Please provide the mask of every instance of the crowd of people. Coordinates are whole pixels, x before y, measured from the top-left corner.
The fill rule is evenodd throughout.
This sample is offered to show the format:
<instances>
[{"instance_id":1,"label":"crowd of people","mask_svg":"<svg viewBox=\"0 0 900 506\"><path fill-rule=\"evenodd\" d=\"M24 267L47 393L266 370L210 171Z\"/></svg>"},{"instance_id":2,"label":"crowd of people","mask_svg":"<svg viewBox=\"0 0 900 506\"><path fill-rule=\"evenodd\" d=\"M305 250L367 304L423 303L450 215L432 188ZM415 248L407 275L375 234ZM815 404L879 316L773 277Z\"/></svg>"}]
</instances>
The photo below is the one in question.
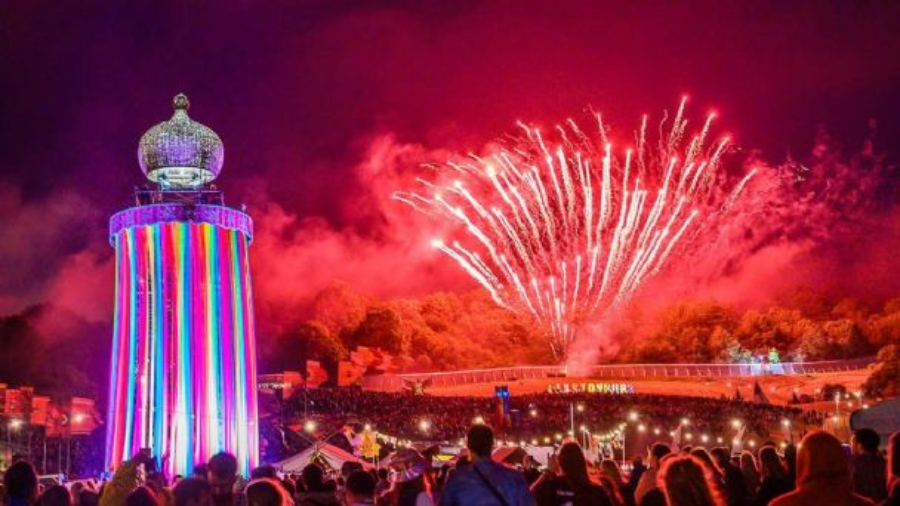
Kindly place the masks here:
<instances>
[{"instance_id":1,"label":"crowd of people","mask_svg":"<svg viewBox=\"0 0 900 506\"><path fill-rule=\"evenodd\" d=\"M191 476L169 479L146 464L153 460L149 451L142 451L119 467L110 481L98 485L89 481L40 487L33 465L19 460L6 471L0 491L0 504L11 506L110 506L207 506L230 505L263 506L352 506L375 505L398 506L561 506L566 505L653 506L856 505L879 504L887 506L900 505L900 432L890 437L887 459L879 452L879 435L868 428L855 431L849 450L834 436L824 431L811 431L799 445L781 453L772 445L764 445L755 452L732 453L724 447L674 447L658 442L648 448L646 459L636 456L627 474L613 459L592 464L576 440L566 440L541 470L530 458L514 468L493 459L494 431L486 424L473 424L466 433L466 451L453 463L436 467L415 449L404 449L393 455L387 467L377 468L349 460L339 469L327 469L313 460L297 475L284 475L268 465L253 470L248 482L238 475L237 460L230 454L220 453L196 468Z\"/></svg>"},{"instance_id":2,"label":"crowd of people","mask_svg":"<svg viewBox=\"0 0 900 506\"><path fill-rule=\"evenodd\" d=\"M770 432L781 431L781 424L786 420L798 436L809 427L821 427L822 414L793 407L700 397L651 395L602 395L583 393L560 394L542 393L510 397L509 411L514 414L503 427L503 436L514 441L539 439L569 430L572 424L579 428L584 426L596 435L613 430L623 422L630 422L635 433L642 425L648 439L668 439L670 432L687 423L682 431L686 434L733 437L736 419L748 435L754 435L762 440L770 437ZM370 423L377 431L399 438L415 440L456 441L462 437L473 420L480 417L499 426L494 418L497 411L497 400L483 397L444 397L375 392L349 388L299 390L285 403L285 420L291 424L302 424L308 416L341 423L352 417Z\"/></svg>"}]
</instances>

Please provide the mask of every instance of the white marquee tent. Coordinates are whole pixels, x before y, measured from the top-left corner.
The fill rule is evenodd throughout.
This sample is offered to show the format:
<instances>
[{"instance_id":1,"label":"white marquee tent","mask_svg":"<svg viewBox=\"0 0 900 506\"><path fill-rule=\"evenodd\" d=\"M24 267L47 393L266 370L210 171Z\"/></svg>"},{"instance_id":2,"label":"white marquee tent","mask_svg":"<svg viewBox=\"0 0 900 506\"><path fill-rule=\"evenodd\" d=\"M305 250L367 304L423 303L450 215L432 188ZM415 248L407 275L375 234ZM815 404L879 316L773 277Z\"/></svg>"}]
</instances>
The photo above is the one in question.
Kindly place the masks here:
<instances>
[{"instance_id":1,"label":"white marquee tent","mask_svg":"<svg viewBox=\"0 0 900 506\"><path fill-rule=\"evenodd\" d=\"M317 442L305 450L282 461L274 464L275 468L286 473L300 473L304 467L310 463L312 458L316 455L334 469L340 469L343 463L348 461L362 464L364 468L368 469L372 466L344 450L336 446L327 443Z\"/></svg>"}]
</instances>

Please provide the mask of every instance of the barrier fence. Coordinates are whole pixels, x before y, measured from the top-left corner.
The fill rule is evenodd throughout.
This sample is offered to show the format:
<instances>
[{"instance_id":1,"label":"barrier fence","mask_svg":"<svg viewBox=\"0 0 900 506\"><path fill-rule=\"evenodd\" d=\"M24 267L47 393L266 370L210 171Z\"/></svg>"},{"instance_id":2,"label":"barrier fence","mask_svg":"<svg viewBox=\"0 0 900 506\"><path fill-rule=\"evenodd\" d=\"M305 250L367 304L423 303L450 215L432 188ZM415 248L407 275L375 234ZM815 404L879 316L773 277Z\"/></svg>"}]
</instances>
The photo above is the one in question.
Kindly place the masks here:
<instances>
[{"instance_id":1,"label":"barrier fence","mask_svg":"<svg viewBox=\"0 0 900 506\"><path fill-rule=\"evenodd\" d=\"M837 373L863 369L875 362L874 356L854 359L833 361L744 364L611 364L589 367L587 372L569 376L567 366L532 366L426 373L413 373L393 375L370 375L363 378L362 385L365 390L398 391L417 382L428 382L429 386L453 386L483 383L506 382L534 379L575 377L580 378L648 379L683 378L741 378L774 375L797 376L801 375Z\"/></svg>"}]
</instances>

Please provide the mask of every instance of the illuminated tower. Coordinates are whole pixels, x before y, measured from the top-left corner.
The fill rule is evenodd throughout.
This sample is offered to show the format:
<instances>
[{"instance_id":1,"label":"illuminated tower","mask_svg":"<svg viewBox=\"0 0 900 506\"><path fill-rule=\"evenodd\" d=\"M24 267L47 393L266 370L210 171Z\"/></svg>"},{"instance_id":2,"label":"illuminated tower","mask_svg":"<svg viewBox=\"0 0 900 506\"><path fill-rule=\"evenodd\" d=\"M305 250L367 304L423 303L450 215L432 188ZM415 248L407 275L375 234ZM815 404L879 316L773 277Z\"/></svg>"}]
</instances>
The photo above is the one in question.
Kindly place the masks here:
<instances>
[{"instance_id":1,"label":"illuminated tower","mask_svg":"<svg viewBox=\"0 0 900 506\"><path fill-rule=\"evenodd\" d=\"M258 464L258 444L255 335L248 255L253 223L246 213L225 206L222 193L209 184L220 174L224 152L222 141L212 130L188 117L188 98L179 94L175 98L172 118L149 129L140 140L138 153L141 169L154 186L153 190L136 190L136 205L114 215L110 221L110 240L116 251L116 296L107 428L106 466L112 469L142 448L151 448L156 456L166 457L166 472L185 475L219 450L236 454L242 475Z\"/></svg>"}]
</instances>

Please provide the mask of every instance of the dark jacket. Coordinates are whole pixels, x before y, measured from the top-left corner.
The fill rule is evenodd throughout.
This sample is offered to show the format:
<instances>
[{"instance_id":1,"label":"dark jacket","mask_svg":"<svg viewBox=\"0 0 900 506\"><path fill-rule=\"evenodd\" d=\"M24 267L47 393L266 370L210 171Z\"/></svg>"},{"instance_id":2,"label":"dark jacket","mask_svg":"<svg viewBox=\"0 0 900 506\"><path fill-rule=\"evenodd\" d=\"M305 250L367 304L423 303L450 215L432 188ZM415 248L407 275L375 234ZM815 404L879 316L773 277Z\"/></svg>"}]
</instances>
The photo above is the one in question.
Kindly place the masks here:
<instances>
[{"instance_id":1,"label":"dark jacket","mask_svg":"<svg viewBox=\"0 0 900 506\"><path fill-rule=\"evenodd\" d=\"M638 484L643 474L647 469L646 465L640 464L634 466L629 476L628 486L632 495L633 496L637 489Z\"/></svg>"},{"instance_id":2,"label":"dark jacket","mask_svg":"<svg viewBox=\"0 0 900 506\"><path fill-rule=\"evenodd\" d=\"M880 455L867 453L858 455L854 455L851 461L851 467L853 486L853 491L858 494L877 502L887 498L887 491L886 484L887 480L886 473L886 462Z\"/></svg>"},{"instance_id":3,"label":"dark jacket","mask_svg":"<svg viewBox=\"0 0 900 506\"><path fill-rule=\"evenodd\" d=\"M723 490L725 493L728 506L741 506L748 495L744 481L744 475L738 467L728 462L722 469L722 474Z\"/></svg>"},{"instance_id":4,"label":"dark jacket","mask_svg":"<svg viewBox=\"0 0 900 506\"><path fill-rule=\"evenodd\" d=\"M601 486L593 483L582 490L575 492L564 477L555 476L536 483L533 492L538 506L561 506L565 505L584 506L612 506L612 502L605 489Z\"/></svg>"},{"instance_id":5,"label":"dark jacket","mask_svg":"<svg viewBox=\"0 0 900 506\"><path fill-rule=\"evenodd\" d=\"M495 506L503 504L496 494L501 494L508 506L534 506L535 502L529 490L524 477L520 472L488 459L479 459L475 463L456 470L451 474L445 487L440 497L440 506Z\"/></svg>"},{"instance_id":6,"label":"dark jacket","mask_svg":"<svg viewBox=\"0 0 900 506\"><path fill-rule=\"evenodd\" d=\"M779 496L787 493L791 491L793 487L790 477L786 476L783 478L775 478L770 476L768 477L763 477L757 492L756 504L760 506L766 506L774 499Z\"/></svg>"}]
</instances>

